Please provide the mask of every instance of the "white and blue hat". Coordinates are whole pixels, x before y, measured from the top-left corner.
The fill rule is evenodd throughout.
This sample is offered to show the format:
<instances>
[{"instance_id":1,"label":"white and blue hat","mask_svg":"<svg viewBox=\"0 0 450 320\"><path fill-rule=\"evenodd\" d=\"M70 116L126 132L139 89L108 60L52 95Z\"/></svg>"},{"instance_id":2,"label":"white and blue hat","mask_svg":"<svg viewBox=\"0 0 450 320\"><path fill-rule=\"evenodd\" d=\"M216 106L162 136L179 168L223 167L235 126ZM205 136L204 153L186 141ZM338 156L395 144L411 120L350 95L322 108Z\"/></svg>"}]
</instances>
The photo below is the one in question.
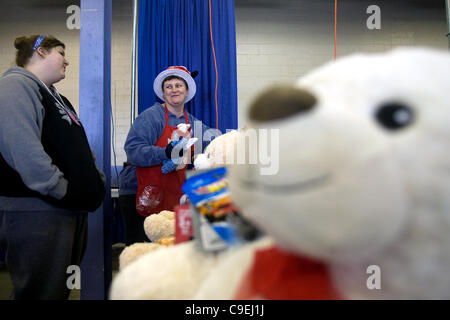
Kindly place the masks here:
<instances>
[{"instance_id":1,"label":"white and blue hat","mask_svg":"<svg viewBox=\"0 0 450 320\"><path fill-rule=\"evenodd\" d=\"M194 96L196 92L196 85L194 80L187 68L183 66L171 66L166 69L158 74L154 81L154 92L160 99L164 101L163 95L162 84L166 78L173 75L181 78L185 80L188 85L188 94L185 101L186 102L190 101Z\"/></svg>"}]
</instances>

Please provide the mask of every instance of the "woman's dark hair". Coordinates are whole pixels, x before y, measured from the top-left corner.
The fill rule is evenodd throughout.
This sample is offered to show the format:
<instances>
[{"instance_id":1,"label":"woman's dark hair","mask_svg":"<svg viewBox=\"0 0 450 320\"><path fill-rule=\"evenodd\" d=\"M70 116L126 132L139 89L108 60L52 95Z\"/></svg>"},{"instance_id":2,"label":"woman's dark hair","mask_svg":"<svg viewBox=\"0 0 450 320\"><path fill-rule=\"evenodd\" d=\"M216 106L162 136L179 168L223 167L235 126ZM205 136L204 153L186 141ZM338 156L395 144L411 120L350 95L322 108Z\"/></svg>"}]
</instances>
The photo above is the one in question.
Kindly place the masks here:
<instances>
[{"instance_id":1,"label":"woman's dark hair","mask_svg":"<svg viewBox=\"0 0 450 320\"><path fill-rule=\"evenodd\" d=\"M28 37L23 36L16 38L14 42L14 46L17 50L16 55L16 59L15 61L17 66L23 67L28 61L32 55L35 50L32 48L36 45L36 41L41 35L32 35ZM42 47L47 50L51 49L58 46L62 46L65 50L65 45L60 41L54 37L49 35L44 37L41 43L35 48Z\"/></svg>"},{"instance_id":2,"label":"woman's dark hair","mask_svg":"<svg viewBox=\"0 0 450 320\"><path fill-rule=\"evenodd\" d=\"M174 75L173 75L166 77L163 81L161 87L162 85L162 89L164 93L164 83L167 81L174 79L179 79L183 81L185 85L187 90L189 90L187 82L182 78L181 77Z\"/></svg>"}]
</instances>

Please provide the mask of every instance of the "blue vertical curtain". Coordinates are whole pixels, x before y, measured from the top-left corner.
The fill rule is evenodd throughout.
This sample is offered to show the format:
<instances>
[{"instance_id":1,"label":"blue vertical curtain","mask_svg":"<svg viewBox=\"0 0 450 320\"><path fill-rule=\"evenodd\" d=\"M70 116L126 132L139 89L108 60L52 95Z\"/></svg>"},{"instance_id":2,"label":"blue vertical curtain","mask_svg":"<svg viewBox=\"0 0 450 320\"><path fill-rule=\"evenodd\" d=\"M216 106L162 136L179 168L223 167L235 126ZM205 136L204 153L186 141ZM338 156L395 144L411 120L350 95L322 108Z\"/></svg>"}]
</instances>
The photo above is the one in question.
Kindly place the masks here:
<instances>
[{"instance_id":1,"label":"blue vertical curtain","mask_svg":"<svg viewBox=\"0 0 450 320\"><path fill-rule=\"evenodd\" d=\"M198 71L199 75L194 79L197 86L197 92L193 99L185 105L186 110L212 128L216 128L216 104L215 100L216 74L212 42L214 45L218 76L217 101L218 129L224 132L228 129L237 129L237 92L236 69L236 47L234 5L234 0L211 0L211 22L213 39L211 42L210 27L209 0L140 0L139 5L138 42L138 109L139 113L152 106L155 101L159 101L153 90L153 82L158 73L172 65L184 65L191 71Z\"/></svg>"}]
</instances>

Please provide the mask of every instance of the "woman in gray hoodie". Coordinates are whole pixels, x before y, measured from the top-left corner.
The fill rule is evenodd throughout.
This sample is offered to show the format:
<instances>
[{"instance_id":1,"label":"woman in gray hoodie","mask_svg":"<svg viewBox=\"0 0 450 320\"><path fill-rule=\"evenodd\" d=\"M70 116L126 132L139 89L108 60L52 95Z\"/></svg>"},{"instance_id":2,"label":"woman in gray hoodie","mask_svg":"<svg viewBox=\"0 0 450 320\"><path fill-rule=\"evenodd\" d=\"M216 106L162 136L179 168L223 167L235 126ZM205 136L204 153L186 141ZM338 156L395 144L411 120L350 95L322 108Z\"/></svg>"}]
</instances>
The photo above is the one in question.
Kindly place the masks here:
<instances>
[{"instance_id":1,"label":"woman in gray hoodie","mask_svg":"<svg viewBox=\"0 0 450 320\"><path fill-rule=\"evenodd\" d=\"M65 57L65 45L54 37L43 35L15 38L17 67L10 68L0 79L0 247L6 251L6 261L14 287L13 299L67 299L70 292L67 286L68 266L80 265L87 241L87 212L94 212L101 204L105 194L104 175L98 170L82 124L70 102L63 96L59 94L53 84L65 78L66 68L69 64Z\"/></svg>"}]
</instances>

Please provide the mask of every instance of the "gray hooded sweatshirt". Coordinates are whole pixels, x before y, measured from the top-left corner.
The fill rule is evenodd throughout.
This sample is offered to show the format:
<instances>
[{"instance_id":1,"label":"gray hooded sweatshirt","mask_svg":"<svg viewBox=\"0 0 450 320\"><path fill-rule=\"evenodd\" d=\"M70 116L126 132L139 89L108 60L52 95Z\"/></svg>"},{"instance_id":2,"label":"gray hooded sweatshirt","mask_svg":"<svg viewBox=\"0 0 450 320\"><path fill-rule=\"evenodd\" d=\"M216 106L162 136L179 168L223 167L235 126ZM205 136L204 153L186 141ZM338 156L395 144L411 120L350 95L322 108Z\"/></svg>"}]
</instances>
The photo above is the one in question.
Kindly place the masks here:
<instances>
[{"instance_id":1,"label":"gray hooded sweatshirt","mask_svg":"<svg viewBox=\"0 0 450 320\"><path fill-rule=\"evenodd\" d=\"M44 150L41 141L41 135L45 110L41 102L42 97L39 91L39 86L45 86L35 75L21 67L12 67L0 79L0 153L8 164L19 173L24 183L27 187L44 195L50 195L60 200L66 193L68 183L63 174L56 166L52 164L52 160ZM0 211L12 211L31 210L36 211L63 210L38 198L10 197L0 196Z\"/></svg>"}]
</instances>

